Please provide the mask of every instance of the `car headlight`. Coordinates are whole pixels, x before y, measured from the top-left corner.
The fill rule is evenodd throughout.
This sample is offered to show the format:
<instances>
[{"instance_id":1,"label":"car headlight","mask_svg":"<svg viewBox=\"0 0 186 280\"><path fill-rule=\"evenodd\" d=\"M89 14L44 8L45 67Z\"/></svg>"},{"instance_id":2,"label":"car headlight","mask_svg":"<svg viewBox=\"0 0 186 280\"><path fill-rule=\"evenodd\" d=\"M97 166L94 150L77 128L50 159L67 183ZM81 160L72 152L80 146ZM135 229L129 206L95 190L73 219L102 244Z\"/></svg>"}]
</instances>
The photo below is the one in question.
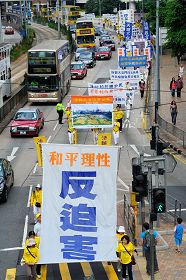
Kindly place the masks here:
<instances>
[{"instance_id":1,"label":"car headlight","mask_svg":"<svg viewBox=\"0 0 186 280\"><path fill-rule=\"evenodd\" d=\"M13 132L17 132L17 127L11 127L11 131Z\"/></svg>"},{"instance_id":2,"label":"car headlight","mask_svg":"<svg viewBox=\"0 0 186 280\"><path fill-rule=\"evenodd\" d=\"M0 190L1 192L4 187L4 182L3 182L1 183L0 184Z\"/></svg>"},{"instance_id":3,"label":"car headlight","mask_svg":"<svg viewBox=\"0 0 186 280\"><path fill-rule=\"evenodd\" d=\"M57 97L57 93L56 92L52 94L52 97Z\"/></svg>"},{"instance_id":4,"label":"car headlight","mask_svg":"<svg viewBox=\"0 0 186 280\"><path fill-rule=\"evenodd\" d=\"M36 130L36 127L29 127L29 130L32 131Z\"/></svg>"}]
</instances>

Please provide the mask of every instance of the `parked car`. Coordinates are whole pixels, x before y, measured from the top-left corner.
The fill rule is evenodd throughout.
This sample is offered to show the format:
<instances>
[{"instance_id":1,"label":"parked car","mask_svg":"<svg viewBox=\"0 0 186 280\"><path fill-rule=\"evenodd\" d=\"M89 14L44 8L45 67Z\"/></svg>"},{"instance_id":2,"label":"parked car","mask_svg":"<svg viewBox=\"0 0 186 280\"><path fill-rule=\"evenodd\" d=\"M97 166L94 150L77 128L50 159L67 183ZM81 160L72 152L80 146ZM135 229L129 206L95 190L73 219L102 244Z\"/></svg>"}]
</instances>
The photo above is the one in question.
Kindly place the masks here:
<instances>
[{"instance_id":1,"label":"parked car","mask_svg":"<svg viewBox=\"0 0 186 280\"><path fill-rule=\"evenodd\" d=\"M103 32L104 31L100 28L102 27L96 26L94 27L95 35L96 36L101 36Z\"/></svg>"},{"instance_id":2,"label":"parked car","mask_svg":"<svg viewBox=\"0 0 186 280\"><path fill-rule=\"evenodd\" d=\"M88 50L88 48L77 48L75 54L75 61L78 61L79 57L82 52L84 52Z\"/></svg>"},{"instance_id":3,"label":"parked car","mask_svg":"<svg viewBox=\"0 0 186 280\"><path fill-rule=\"evenodd\" d=\"M112 51L116 51L114 50L116 49L114 40L110 40L112 39L108 40L103 40L102 45L102 46L106 46L111 48Z\"/></svg>"},{"instance_id":4,"label":"parked car","mask_svg":"<svg viewBox=\"0 0 186 280\"><path fill-rule=\"evenodd\" d=\"M6 202L8 198L8 195L9 191L13 185L14 183L14 173L11 165L9 161L3 158L0 158L0 197L3 202Z\"/></svg>"},{"instance_id":5,"label":"parked car","mask_svg":"<svg viewBox=\"0 0 186 280\"><path fill-rule=\"evenodd\" d=\"M18 136L37 136L39 135L39 131L44 127L44 116L42 112L37 108L22 108L17 111L12 121L10 131L11 137Z\"/></svg>"},{"instance_id":6,"label":"parked car","mask_svg":"<svg viewBox=\"0 0 186 280\"><path fill-rule=\"evenodd\" d=\"M108 35L104 34L100 36L99 40L99 44L101 47L104 40L109 40L112 38Z\"/></svg>"},{"instance_id":7,"label":"parked car","mask_svg":"<svg viewBox=\"0 0 186 280\"><path fill-rule=\"evenodd\" d=\"M95 57L97 60L102 59L109 59L107 60L111 59L112 55L112 52L110 48L106 46L102 46L104 47L98 47L97 51L96 52Z\"/></svg>"},{"instance_id":8,"label":"parked car","mask_svg":"<svg viewBox=\"0 0 186 280\"><path fill-rule=\"evenodd\" d=\"M79 61L77 62L72 62L71 65L71 78L74 79L83 79L87 74L87 68L85 64L83 62Z\"/></svg>"},{"instance_id":9,"label":"parked car","mask_svg":"<svg viewBox=\"0 0 186 280\"><path fill-rule=\"evenodd\" d=\"M13 27L9 26L5 27L5 34L9 35L14 34L14 30Z\"/></svg>"},{"instance_id":10,"label":"parked car","mask_svg":"<svg viewBox=\"0 0 186 280\"><path fill-rule=\"evenodd\" d=\"M83 62L84 62L85 65L89 68L93 68L96 64L95 53L90 51L85 51L87 52L80 53L79 60Z\"/></svg>"}]
</instances>

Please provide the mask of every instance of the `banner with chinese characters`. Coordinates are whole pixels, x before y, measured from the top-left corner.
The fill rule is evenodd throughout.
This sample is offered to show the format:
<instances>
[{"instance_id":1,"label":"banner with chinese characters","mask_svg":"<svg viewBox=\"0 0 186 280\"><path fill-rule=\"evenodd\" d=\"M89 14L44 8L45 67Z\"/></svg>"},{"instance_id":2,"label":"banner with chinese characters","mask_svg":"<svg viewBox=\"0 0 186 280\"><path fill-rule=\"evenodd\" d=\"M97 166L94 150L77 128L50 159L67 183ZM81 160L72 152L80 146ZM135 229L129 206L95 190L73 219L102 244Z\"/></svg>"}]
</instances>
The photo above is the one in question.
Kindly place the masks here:
<instances>
[{"instance_id":1,"label":"banner with chinese characters","mask_svg":"<svg viewBox=\"0 0 186 280\"><path fill-rule=\"evenodd\" d=\"M123 68L124 67L142 67L146 66L147 58L147 56L145 55L142 55L138 56L124 57L120 56L119 59L119 67Z\"/></svg>"},{"instance_id":2,"label":"banner with chinese characters","mask_svg":"<svg viewBox=\"0 0 186 280\"><path fill-rule=\"evenodd\" d=\"M121 79L127 81L136 79L139 80L141 79L141 75L139 69L133 70L124 70L126 69L121 70L115 69L117 70L110 70L110 79L113 80L117 80ZM130 59L130 57L127 58Z\"/></svg>"},{"instance_id":3,"label":"banner with chinese characters","mask_svg":"<svg viewBox=\"0 0 186 280\"><path fill-rule=\"evenodd\" d=\"M126 106L128 98L130 97L133 101L134 93L135 92L131 89L127 89L126 87L127 85L123 82L117 82L113 83L107 83L99 84L89 83L88 86L88 93L91 97L91 95L96 96L109 96L109 95L113 96L113 102L116 104L122 104Z\"/></svg>"},{"instance_id":4,"label":"banner with chinese characters","mask_svg":"<svg viewBox=\"0 0 186 280\"><path fill-rule=\"evenodd\" d=\"M58 144L42 144L43 158L43 192L42 215L41 233L40 256L39 262L44 264L78 262L101 261L112 261L116 259L115 250L117 243L115 235L116 227L116 185L118 153L117 147L92 146L80 145L75 146Z\"/></svg>"},{"instance_id":5,"label":"banner with chinese characters","mask_svg":"<svg viewBox=\"0 0 186 280\"><path fill-rule=\"evenodd\" d=\"M97 128L105 128L112 127L112 121L113 101L113 97L111 96L71 96L72 123L73 127L78 129Z\"/></svg>"},{"instance_id":6,"label":"banner with chinese characters","mask_svg":"<svg viewBox=\"0 0 186 280\"><path fill-rule=\"evenodd\" d=\"M143 20L142 25L143 38L147 40L150 40L150 32L149 23L144 21Z\"/></svg>"},{"instance_id":7,"label":"banner with chinese characters","mask_svg":"<svg viewBox=\"0 0 186 280\"><path fill-rule=\"evenodd\" d=\"M125 22L125 26L124 37L125 41L127 41L131 39L132 35L132 22Z\"/></svg>"},{"instance_id":8,"label":"banner with chinese characters","mask_svg":"<svg viewBox=\"0 0 186 280\"><path fill-rule=\"evenodd\" d=\"M111 145L111 133L99 133L98 136L98 145L109 146Z\"/></svg>"}]
</instances>

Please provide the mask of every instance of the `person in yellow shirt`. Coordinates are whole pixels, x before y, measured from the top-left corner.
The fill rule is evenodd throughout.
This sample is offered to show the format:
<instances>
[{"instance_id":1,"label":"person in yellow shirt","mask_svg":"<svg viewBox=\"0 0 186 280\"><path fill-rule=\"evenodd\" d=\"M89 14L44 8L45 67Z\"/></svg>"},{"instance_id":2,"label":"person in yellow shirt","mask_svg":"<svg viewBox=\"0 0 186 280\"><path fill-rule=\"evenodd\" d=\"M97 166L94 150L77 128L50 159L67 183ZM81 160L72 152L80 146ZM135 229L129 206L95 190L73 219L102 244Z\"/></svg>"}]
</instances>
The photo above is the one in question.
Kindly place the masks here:
<instances>
[{"instance_id":1,"label":"person in yellow shirt","mask_svg":"<svg viewBox=\"0 0 186 280\"><path fill-rule=\"evenodd\" d=\"M68 132L69 144L74 144L74 134L76 131L76 129L71 125L69 125L68 128Z\"/></svg>"},{"instance_id":2,"label":"person in yellow shirt","mask_svg":"<svg viewBox=\"0 0 186 280\"><path fill-rule=\"evenodd\" d=\"M121 263L122 267L122 274L123 280L126 280L126 269L128 270L128 274L129 280L133 280L132 264L132 260L131 258L133 255L134 250L137 254L138 254L134 246L130 240L129 236L128 235L124 235L121 239L121 241L118 246L117 250L120 256L119 259Z\"/></svg>"},{"instance_id":3,"label":"person in yellow shirt","mask_svg":"<svg viewBox=\"0 0 186 280\"><path fill-rule=\"evenodd\" d=\"M119 133L120 123L117 121L115 121L114 124L112 131L113 131L114 144L117 145L119 141Z\"/></svg>"},{"instance_id":4,"label":"person in yellow shirt","mask_svg":"<svg viewBox=\"0 0 186 280\"><path fill-rule=\"evenodd\" d=\"M33 208L34 217L35 217L37 213L41 213L42 201L42 188L40 184L37 184L35 188L35 190L33 190L30 200L30 203Z\"/></svg>"},{"instance_id":5,"label":"person in yellow shirt","mask_svg":"<svg viewBox=\"0 0 186 280\"><path fill-rule=\"evenodd\" d=\"M119 122L120 124L120 126L119 131L122 132L122 120L124 116L124 112L121 110L121 106L119 105L117 105L116 110L114 112L114 116L115 120Z\"/></svg>"},{"instance_id":6,"label":"person in yellow shirt","mask_svg":"<svg viewBox=\"0 0 186 280\"><path fill-rule=\"evenodd\" d=\"M121 238L125 235L128 235L125 233L125 229L124 226L119 226L118 230L116 232L117 242L118 242L116 250L116 254L119 259L119 256L118 247L121 242ZM121 270L121 265L120 261L118 261L117 265L117 269L119 273Z\"/></svg>"},{"instance_id":7,"label":"person in yellow shirt","mask_svg":"<svg viewBox=\"0 0 186 280\"><path fill-rule=\"evenodd\" d=\"M26 266L27 274L29 280L34 279L35 275L35 265L36 265L38 261L40 256L38 246L37 248L36 242L34 238L29 238L27 244L24 249L23 258L23 260Z\"/></svg>"}]
</instances>

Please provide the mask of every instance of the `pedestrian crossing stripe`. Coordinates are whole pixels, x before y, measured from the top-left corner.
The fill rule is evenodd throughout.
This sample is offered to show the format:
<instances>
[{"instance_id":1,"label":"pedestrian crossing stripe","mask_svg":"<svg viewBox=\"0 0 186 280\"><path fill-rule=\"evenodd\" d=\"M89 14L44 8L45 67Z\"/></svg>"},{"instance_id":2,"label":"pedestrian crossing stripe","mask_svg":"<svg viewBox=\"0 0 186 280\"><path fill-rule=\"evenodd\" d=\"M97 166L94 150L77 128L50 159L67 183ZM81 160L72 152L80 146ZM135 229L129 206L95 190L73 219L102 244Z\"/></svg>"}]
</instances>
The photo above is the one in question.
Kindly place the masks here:
<instances>
[{"instance_id":1,"label":"pedestrian crossing stripe","mask_svg":"<svg viewBox=\"0 0 186 280\"><path fill-rule=\"evenodd\" d=\"M118 263L96 262L89 263L87 262L82 262L80 263L66 263L56 264L42 265L41 268L41 280L80 280L84 279L107 280L120 280L119 275L116 268L117 264ZM16 268L11 268L13 269L7 269L6 273L6 277L5 280L13 280L17 279L19 280L19 276L18 275L16 279ZM20 276L20 279L22 279L23 276ZM36 280L40 280L37 277ZM25 272L26 274L26 269Z\"/></svg>"}]
</instances>

